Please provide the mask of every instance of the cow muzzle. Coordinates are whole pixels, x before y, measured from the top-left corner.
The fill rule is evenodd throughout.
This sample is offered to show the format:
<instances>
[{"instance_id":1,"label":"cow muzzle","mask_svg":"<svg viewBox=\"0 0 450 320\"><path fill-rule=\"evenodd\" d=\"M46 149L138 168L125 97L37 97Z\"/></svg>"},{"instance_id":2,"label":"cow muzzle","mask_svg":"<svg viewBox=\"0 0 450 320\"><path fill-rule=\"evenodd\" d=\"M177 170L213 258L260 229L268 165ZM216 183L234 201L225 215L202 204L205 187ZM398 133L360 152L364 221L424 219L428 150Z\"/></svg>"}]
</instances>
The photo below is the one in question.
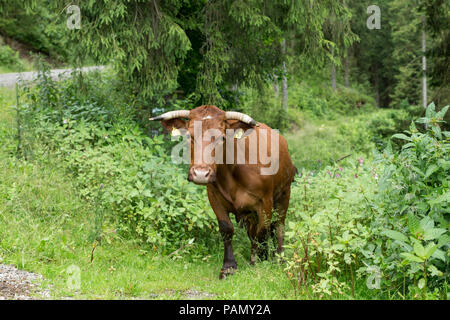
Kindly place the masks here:
<instances>
[{"instance_id":1,"label":"cow muzzle","mask_svg":"<svg viewBox=\"0 0 450 320\"><path fill-rule=\"evenodd\" d=\"M188 180L193 182L197 184L201 184L202 185L214 182L215 180L215 174L212 168L211 167L201 166L194 166L190 168L188 176Z\"/></svg>"}]
</instances>

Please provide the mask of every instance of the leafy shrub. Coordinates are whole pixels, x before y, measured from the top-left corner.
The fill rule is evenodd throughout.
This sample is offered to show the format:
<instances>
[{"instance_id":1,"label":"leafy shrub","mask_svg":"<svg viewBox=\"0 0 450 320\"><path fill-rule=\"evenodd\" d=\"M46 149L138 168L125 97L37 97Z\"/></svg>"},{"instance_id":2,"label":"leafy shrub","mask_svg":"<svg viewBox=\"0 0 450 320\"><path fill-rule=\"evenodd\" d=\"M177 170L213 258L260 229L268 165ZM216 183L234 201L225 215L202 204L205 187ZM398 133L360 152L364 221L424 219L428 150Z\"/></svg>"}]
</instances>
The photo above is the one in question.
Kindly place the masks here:
<instances>
[{"instance_id":1,"label":"leafy shrub","mask_svg":"<svg viewBox=\"0 0 450 320\"><path fill-rule=\"evenodd\" d=\"M18 67L22 66L22 62L19 58L19 53L13 50L10 46L6 45L0 45L0 65L11 66L18 66Z\"/></svg>"},{"instance_id":2,"label":"leafy shrub","mask_svg":"<svg viewBox=\"0 0 450 320\"><path fill-rule=\"evenodd\" d=\"M375 110L375 104L373 98L370 97L357 90L348 88L340 88L336 91L332 91L327 82L316 83L312 87L310 83L303 82L299 84L294 84L289 88L290 100L290 106L299 109L312 119L325 119L332 120L341 115L356 115L373 111Z\"/></svg>"},{"instance_id":3,"label":"leafy shrub","mask_svg":"<svg viewBox=\"0 0 450 320\"><path fill-rule=\"evenodd\" d=\"M257 121L264 123L273 128L283 131L289 127L288 117L287 112L283 109L280 95L277 99L274 94L273 89L269 87L265 87L260 90L252 89L246 89L242 102L241 111L250 115Z\"/></svg>"},{"instance_id":4,"label":"leafy shrub","mask_svg":"<svg viewBox=\"0 0 450 320\"><path fill-rule=\"evenodd\" d=\"M319 171L302 171L292 191L290 212L286 235L288 242L284 258L286 262L285 270L295 290L323 297L355 293L357 281L365 280L369 289L379 289L379 294L404 298L446 299L447 286L449 276L448 257L450 242L448 215L449 211L449 132L441 131L440 126L448 107L436 113L433 103L428 108L425 116L416 122L428 125L424 133L418 131L413 122L407 134L396 134L392 137L407 141L400 151L393 151L390 146L372 162L347 158L341 166L329 166Z\"/></svg>"},{"instance_id":5,"label":"leafy shrub","mask_svg":"<svg viewBox=\"0 0 450 320\"><path fill-rule=\"evenodd\" d=\"M286 273L294 286L295 290L312 294L318 297L328 297L345 294L351 289L355 290L356 271L361 262L361 253L369 244L374 234L368 225L373 218L372 213L367 207L370 196L376 188L376 180L373 174L373 169L366 164L362 165L354 158L347 161L346 167L328 166L319 172L309 171L301 172L301 177L297 179L292 191L290 211L286 234L286 251L283 256L287 262L285 268Z\"/></svg>"},{"instance_id":6,"label":"leafy shrub","mask_svg":"<svg viewBox=\"0 0 450 320\"><path fill-rule=\"evenodd\" d=\"M321 165L328 165L333 164L340 159L352 155L360 155L367 156L371 155L375 145L373 141L373 134L368 128L367 124L372 114L368 116L356 116L350 119L341 117L333 121L321 121L316 123L309 121L303 121L302 126L299 130L285 134L293 160L298 168L321 169Z\"/></svg>"},{"instance_id":7,"label":"leafy shrub","mask_svg":"<svg viewBox=\"0 0 450 320\"><path fill-rule=\"evenodd\" d=\"M380 180L379 193L374 207L382 209L388 217L386 228L383 232L389 240L385 244L383 269L387 272L393 285L400 280L394 270L400 269L406 272L404 281L411 284L411 291L418 290L422 292L424 298L433 296L428 289L437 289L447 283L450 275L448 267L448 251L450 247L449 227L450 199L449 183L450 171L449 153L450 149L449 139L450 135L449 131L441 131L440 125L449 106L436 113L434 104L430 104L427 109L425 117L419 119L415 122L427 125L425 132L420 132L412 121L409 131L402 134L396 134L392 137L406 141L400 152L396 153L389 146L380 157L378 161L384 164L385 169Z\"/></svg>"},{"instance_id":8,"label":"leafy shrub","mask_svg":"<svg viewBox=\"0 0 450 320\"><path fill-rule=\"evenodd\" d=\"M156 250L166 252L178 248L194 238L205 243L211 241L211 231L216 229L215 216L206 200L206 190L187 182L186 175L182 168L172 163L167 151L164 147L163 136L147 137L126 112L130 108L125 105L109 103L107 98L99 104L97 98L90 98L98 91L90 86L101 87L108 91L108 86L91 78L84 83L85 94L79 94L75 89L78 78L55 84L43 71L35 88L28 90L29 104L24 106L23 114L27 128L34 140L39 142L39 146L44 146L44 150L34 150L36 157L50 154L59 158L66 169L69 177L75 180L80 189L80 193L86 200L101 206L106 218L117 225L117 231L123 235L140 239Z\"/></svg>"}]
</instances>

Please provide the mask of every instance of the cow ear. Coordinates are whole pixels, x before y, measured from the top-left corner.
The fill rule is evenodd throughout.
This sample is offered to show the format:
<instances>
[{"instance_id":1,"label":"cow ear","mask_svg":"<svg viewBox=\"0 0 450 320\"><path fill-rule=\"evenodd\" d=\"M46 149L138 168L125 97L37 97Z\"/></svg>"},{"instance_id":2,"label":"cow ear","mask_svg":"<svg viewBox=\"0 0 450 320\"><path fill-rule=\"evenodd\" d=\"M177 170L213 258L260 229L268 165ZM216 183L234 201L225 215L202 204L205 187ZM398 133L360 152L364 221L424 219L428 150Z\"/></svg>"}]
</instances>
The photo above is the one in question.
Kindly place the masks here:
<instances>
[{"instance_id":1,"label":"cow ear","mask_svg":"<svg viewBox=\"0 0 450 320\"><path fill-rule=\"evenodd\" d=\"M234 138L240 139L244 138L252 133L253 131L254 126L238 120L226 120L227 122L227 127L228 129L232 129L235 131Z\"/></svg>"},{"instance_id":2,"label":"cow ear","mask_svg":"<svg viewBox=\"0 0 450 320\"><path fill-rule=\"evenodd\" d=\"M254 126L238 120L226 120L227 124L227 128L236 130L241 129L245 131L246 131L249 129L255 128L254 127Z\"/></svg>"},{"instance_id":3,"label":"cow ear","mask_svg":"<svg viewBox=\"0 0 450 320\"><path fill-rule=\"evenodd\" d=\"M173 118L175 119L163 120L162 119L161 123L164 129L168 132L175 135L179 135L173 133L176 132L180 130L181 129L186 129L186 121L178 118Z\"/></svg>"}]
</instances>

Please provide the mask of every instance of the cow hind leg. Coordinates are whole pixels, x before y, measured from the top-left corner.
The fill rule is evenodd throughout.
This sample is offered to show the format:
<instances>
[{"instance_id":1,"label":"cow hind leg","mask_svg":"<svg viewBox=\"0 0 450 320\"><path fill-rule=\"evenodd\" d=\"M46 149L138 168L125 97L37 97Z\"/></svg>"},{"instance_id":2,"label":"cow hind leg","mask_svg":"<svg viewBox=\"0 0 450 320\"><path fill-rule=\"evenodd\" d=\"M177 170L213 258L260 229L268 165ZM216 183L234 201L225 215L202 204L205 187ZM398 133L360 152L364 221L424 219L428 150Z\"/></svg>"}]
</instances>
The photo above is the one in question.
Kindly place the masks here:
<instances>
[{"instance_id":1,"label":"cow hind leg","mask_svg":"<svg viewBox=\"0 0 450 320\"><path fill-rule=\"evenodd\" d=\"M256 238L256 228L257 226L256 219L249 215L245 221L245 222L247 233L251 243L250 264L250 265L254 265L256 263L257 259L257 254L258 244Z\"/></svg>"},{"instance_id":2,"label":"cow hind leg","mask_svg":"<svg viewBox=\"0 0 450 320\"><path fill-rule=\"evenodd\" d=\"M271 222L273 207L273 202L270 200L264 200L261 207L257 213L258 220L256 228L256 233L255 237L257 245L257 253L258 257L262 260L266 260L268 257L268 241L270 233L271 226Z\"/></svg>"},{"instance_id":3,"label":"cow hind leg","mask_svg":"<svg viewBox=\"0 0 450 320\"><path fill-rule=\"evenodd\" d=\"M285 220L287 211L289 206L290 194L290 188L288 188L277 200L274 205L277 212L277 217L276 221L272 225L273 231L277 239L277 253L279 254L283 251L284 233Z\"/></svg>"}]
</instances>

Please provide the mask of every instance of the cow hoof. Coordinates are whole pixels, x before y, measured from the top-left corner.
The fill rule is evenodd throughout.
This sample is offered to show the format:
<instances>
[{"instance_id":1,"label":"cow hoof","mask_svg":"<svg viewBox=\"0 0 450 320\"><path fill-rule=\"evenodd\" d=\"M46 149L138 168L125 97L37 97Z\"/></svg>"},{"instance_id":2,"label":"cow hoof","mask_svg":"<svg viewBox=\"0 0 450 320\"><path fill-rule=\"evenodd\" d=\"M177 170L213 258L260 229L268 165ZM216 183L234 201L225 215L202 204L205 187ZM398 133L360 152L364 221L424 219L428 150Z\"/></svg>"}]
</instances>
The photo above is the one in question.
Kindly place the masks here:
<instances>
[{"instance_id":1,"label":"cow hoof","mask_svg":"<svg viewBox=\"0 0 450 320\"><path fill-rule=\"evenodd\" d=\"M230 275L234 274L237 270L237 266L233 266L229 267L226 267L221 269L219 277L220 280L225 278Z\"/></svg>"}]
</instances>

